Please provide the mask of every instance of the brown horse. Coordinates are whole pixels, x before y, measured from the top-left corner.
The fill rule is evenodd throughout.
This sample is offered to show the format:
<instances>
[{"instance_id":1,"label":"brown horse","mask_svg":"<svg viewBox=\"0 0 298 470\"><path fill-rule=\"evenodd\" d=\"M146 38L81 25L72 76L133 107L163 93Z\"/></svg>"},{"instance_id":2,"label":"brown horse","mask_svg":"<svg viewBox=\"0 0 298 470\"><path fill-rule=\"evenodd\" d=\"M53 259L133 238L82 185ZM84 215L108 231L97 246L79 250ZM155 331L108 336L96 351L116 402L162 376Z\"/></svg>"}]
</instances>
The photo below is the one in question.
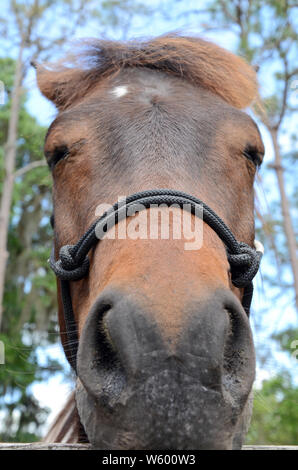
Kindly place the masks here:
<instances>
[{"instance_id":1,"label":"brown horse","mask_svg":"<svg viewBox=\"0 0 298 470\"><path fill-rule=\"evenodd\" d=\"M251 411L251 393L255 372L255 357L250 325L243 305L243 289L233 285L225 245L209 224L203 224L204 237L201 249L184 250L185 237L164 239L122 238L116 235L131 222L126 218L119 221L114 239L103 239L89 254L90 269L87 277L70 283L69 295L72 303L79 340L77 364L76 399L72 396L46 438L51 441L79 442L85 432L90 443L102 449L240 449L248 427ZM53 195L55 228L55 258L63 245L75 244L98 217L96 210L99 204L116 202L119 196L155 188L170 188L186 192L204 201L226 224L238 240L254 246L254 176L264 154L263 144L256 123L243 110L257 97L256 72L240 58L202 39L169 35L146 42L121 43L97 40L82 42L82 48L57 64L37 67L37 78L40 91L58 107L59 114L48 130L45 143L45 154L53 175ZM72 362L73 346L65 327L60 282L58 286L59 318L62 343L67 357Z\"/></svg>"}]
</instances>

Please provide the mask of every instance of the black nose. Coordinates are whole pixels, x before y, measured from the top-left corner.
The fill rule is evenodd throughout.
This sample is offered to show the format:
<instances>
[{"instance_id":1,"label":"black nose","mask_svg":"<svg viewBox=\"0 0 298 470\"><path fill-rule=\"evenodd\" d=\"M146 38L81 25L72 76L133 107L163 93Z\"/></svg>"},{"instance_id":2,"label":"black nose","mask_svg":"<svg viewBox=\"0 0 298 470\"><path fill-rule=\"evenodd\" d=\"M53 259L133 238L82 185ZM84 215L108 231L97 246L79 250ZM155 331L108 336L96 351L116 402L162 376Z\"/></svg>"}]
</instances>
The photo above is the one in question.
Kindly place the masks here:
<instances>
[{"instance_id":1,"label":"black nose","mask_svg":"<svg viewBox=\"0 0 298 470\"><path fill-rule=\"evenodd\" d=\"M238 391L241 386L241 377L245 378L246 390L248 382L252 383L254 376L254 357L252 353L252 340L247 318L240 304L230 291L221 290L216 292L206 301L195 299L189 301L185 308L185 320L174 347L170 347L160 330L158 324L145 306L135 299L140 297L133 294L128 295L115 290L111 290L102 294L94 304L85 323L79 344L78 359L78 375L87 391L96 398L112 404L128 384L146 380L151 375L157 374L163 369L178 370L197 379L202 386L224 393L225 386L231 387L231 382L236 376Z\"/></svg>"}]
</instances>

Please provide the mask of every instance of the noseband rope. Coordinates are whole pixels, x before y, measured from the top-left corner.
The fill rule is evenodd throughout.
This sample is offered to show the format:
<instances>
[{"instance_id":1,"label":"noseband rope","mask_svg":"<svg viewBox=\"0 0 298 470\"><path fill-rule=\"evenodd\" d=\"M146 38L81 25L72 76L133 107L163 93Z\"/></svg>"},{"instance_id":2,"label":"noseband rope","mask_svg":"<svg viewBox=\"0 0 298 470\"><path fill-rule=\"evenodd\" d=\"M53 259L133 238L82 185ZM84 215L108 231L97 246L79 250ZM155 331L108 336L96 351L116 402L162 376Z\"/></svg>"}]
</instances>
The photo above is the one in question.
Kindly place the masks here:
<instances>
[{"instance_id":1,"label":"noseband rope","mask_svg":"<svg viewBox=\"0 0 298 470\"><path fill-rule=\"evenodd\" d=\"M67 338L67 347L70 353L69 360L72 367L76 372L76 360L78 345L78 337L69 286L69 282L82 279L88 275L89 267L88 252L102 239L98 237L99 229L104 236L112 221L112 225L116 225L119 221L129 217L128 209L136 205L136 211L140 211L139 204L144 208L148 208L153 204L178 205L181 209L185 209L185 204L189 206L192 214L197 215L196 208L202 208L202 218L216 233L226 246L228 259L231 269L231 278L233 285L239 288L244 288L242 303L245 312L249 315L253 292L252 280L258 271L263 252L263 245L256 240L254 249L243 242L238 242L231 231L212 209L199 199L184 192L167 189L155 189L140 192L130 195L124 202L117 202L97 220L93 224L75 245L66 245L61 247L58 260L55 260L54 249L49 260L50 266L60 281L65 323Z\"/></svg>"}]
</instances>

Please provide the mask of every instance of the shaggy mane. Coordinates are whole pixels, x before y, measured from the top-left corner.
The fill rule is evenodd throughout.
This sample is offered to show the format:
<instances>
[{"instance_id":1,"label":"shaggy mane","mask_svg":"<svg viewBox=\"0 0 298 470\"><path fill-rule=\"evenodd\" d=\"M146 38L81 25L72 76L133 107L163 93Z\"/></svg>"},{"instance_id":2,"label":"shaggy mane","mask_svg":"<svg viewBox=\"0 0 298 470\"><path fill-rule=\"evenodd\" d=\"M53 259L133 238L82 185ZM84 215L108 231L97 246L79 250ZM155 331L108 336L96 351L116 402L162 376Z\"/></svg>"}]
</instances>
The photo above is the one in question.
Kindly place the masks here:
<instances>
[{"instance_id":1,"label":"shaggy mane","mask_svg":"<svg viewBox=\"0 0 298 470\"><path fill-rule=\"evenodd\" d=\"M253 101L257 94L257 83L255 70L241 58L212 43L196 37L185 37L173 35L166 35L147 41L134 41L124 42L92 39L80 41L71 53L55 64L37 65L37 77L40 90L46 97L54 102L59 109L64 109L83 97L102 80L114 75L124 68L129 67L146 67L152 69L159 70L186 80L197 86L204 87L220 97L232 106L242 109L246 107Z\"/></svg>"}]
</instances>

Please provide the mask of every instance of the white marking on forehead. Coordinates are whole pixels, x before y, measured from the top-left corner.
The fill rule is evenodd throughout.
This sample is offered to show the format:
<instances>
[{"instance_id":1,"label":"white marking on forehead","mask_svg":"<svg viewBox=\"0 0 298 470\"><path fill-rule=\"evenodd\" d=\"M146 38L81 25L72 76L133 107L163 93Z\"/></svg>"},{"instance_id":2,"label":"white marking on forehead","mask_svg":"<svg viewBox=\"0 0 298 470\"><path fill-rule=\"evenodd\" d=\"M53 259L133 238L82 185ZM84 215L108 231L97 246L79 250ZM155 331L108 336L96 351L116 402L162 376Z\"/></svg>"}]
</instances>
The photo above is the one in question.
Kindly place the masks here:
<instances>
[{"instance_id":1,"label":"white marking on forehead","mask_svg":"<svg viewBox=\"0 0 298 470\"><path fill-rule=\"evenodd\" d=\"M125 85L121 85L123 86L118 86L112 89L111 92L115 97L119 98L123 96L128 93L128 87Z\"/></svg>"}]
</instances>

